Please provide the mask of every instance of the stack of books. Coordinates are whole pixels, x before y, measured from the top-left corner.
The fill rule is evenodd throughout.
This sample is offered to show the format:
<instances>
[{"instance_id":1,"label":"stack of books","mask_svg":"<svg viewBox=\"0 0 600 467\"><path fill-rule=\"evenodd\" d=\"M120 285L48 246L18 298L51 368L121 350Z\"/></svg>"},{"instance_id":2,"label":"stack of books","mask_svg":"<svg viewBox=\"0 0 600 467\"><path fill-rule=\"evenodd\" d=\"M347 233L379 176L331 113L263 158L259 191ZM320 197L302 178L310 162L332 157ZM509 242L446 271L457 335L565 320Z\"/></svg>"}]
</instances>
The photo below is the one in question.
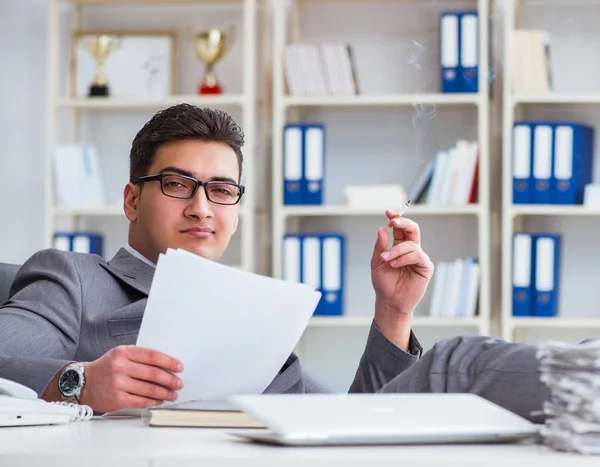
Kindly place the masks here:
<instances>
[{"instance_id":1,"label":"stack of books","mask_svg":"<svg viewBox=\"0 0 600 467\"><path fill-rule=\"evenodd\" d=\"M285 46L283 65L289 94L294 96L327 95L354 95L359 93L359 89L355 63L351 45L344 43L327 43L319 44L295 43Z\"/></svg>"},{"instance_id":2,"label":"stack of books","mask_svg":"<svg viewBox=\"0 0 600 467\"><path fill-rule=\"evenodd\" d=\"M454 148L438 151L431 167L431 177L424 203L438 205L464 205L475 202L477 198L477 193L479 146L476 141L459 140Z\"/></svg>"},{"instance_id":3,"label":"stack of books","mask_svg":"<svg viewBox=\"0 0 600 467\"><path fill-rule=\"evenodd\" d=\"M263 428L264 426L249 415L241 411L226 401L202 400L193 400L180 403L174 403L146 409L142 412L142 420L147 424L151 426L168 426L191 427L220 428Z\"/></svg>"},{"instance_id":4,"label":"stack of books","mask_svg":"<svg viewBox=\"0 0 600 467\"><path fill-rule=\"evenodd\" d=\"M472 317L476 315L480 275L478 262L475 258L471 257L465 259L459 258L451 262L437 262L436 271L433 282L433 293L430 311L430 315L434 317Z\"/></svg>"}]
</instances>

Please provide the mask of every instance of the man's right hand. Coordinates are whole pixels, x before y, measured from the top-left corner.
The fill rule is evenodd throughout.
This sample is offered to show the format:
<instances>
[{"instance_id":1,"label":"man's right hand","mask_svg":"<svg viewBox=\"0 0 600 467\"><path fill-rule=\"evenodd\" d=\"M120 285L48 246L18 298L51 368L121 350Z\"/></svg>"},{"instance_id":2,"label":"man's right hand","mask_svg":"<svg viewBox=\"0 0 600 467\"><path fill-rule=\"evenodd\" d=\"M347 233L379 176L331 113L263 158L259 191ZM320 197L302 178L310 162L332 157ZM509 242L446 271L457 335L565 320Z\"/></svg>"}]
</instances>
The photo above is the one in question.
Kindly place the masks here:
<instances>
[{"instance_id":1,"label":"man's right hand","mask_svg":"<svg viewBox=\"0 0 600 467\"><path fill-rule=\"evenodd\" d=\"M94 411L105 413L126 408L143 408L162 404L165 401L175 401L177 397L177 391L183 387L183 381L173 374L183 370L183 364L177 360L161 352L135 346L117 346L98 359L85 365L85 383L78 401L82 404L89 405Z\"/></svg>"}]
</instances>

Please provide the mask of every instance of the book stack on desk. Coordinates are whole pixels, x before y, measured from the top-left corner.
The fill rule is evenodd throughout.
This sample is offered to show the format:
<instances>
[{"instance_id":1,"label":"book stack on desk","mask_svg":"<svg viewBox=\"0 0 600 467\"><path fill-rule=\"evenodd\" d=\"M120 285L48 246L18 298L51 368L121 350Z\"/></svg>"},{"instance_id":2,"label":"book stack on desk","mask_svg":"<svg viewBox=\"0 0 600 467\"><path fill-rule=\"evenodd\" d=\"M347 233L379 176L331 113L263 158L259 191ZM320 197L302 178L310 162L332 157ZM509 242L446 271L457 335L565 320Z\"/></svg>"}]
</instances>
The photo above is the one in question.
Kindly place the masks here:
<instances>
[{"instance_id":1,"label":"book stack on desk","mask_svg":"<svg viewBox=\"0 0 600 467\"><path fill-rule=\"evenodd\" d=\"M584 454L600 454L600 340L596 339L577 345L560 342L549 342L540 344L538 354L540 361L541 379L548 387L552 394L551 400L544 403L544 411L548 418L541 431L546 445L561 451L572 451Z\"/></svg>"},{"instance_id":2,"label":"book stack on desk","mask_svg":"<svg viewBox=\"0 0 600 467\"><path fill-rule=\"evenodd\" d=\"M142 415L143 420L150 426L193 427L216 428L263 428L264 426L245 413L234 407L225 401L213 401L197 400L171 404L146 409Z\"/></svg>"}]
</instances>

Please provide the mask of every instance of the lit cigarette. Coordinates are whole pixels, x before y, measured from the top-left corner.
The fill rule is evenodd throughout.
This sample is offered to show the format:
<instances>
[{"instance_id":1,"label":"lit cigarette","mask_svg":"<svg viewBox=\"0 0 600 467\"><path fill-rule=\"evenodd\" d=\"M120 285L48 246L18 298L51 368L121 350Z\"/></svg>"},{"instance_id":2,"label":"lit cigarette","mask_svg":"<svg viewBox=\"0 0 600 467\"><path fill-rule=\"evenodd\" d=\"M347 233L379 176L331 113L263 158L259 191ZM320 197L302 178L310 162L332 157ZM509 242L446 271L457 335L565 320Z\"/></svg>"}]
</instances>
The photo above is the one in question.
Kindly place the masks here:
<instances>
[{"instance_id":1,"label":"lit cigarette","mask_svg":"<svg viewBox=\"0 0 600 467\"><path fill-rule=\"evenodd\" d=\"M431 160L423 171L418 178L415 184L411 190L409 194L409 198L403 207L397 215L392 218L393 219L399 218L405 213L408 208L419 196L423 190L429 179L431 175L433 168L434 161ZM390 221L388 225L389 228L392 228L392 222Z\"/></svg>"},{"instance_id":2,"label":"lit cigarette","mask_svg":"<svg viewBox=\"0 0 600 467\"><path fill-rule=\"evenodd\" d=\"M412 200L408 200L404 206L399 213L395 215L392 219L392 220L395 219L402 217L402 216L406 211L411 204L412 204ZM391 220L390 221L388 224L388 227L391 228L393 227Z\"/></svg>"}]
</instances>

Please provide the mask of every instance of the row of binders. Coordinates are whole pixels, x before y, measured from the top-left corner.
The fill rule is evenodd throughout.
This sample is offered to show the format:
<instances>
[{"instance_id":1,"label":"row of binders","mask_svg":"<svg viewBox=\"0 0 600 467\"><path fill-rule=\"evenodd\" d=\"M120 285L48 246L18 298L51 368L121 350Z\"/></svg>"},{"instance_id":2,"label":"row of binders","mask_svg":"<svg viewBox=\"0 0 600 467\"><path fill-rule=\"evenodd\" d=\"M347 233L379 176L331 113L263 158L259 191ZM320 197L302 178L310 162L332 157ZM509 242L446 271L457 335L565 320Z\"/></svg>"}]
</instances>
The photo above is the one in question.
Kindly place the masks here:
<instances>
[{"instance_id":1,"label":"row of binders","mask_svg":"<svg viewBox=\"0 0 600 467\"><path fill-rule=\"evenodd\" d=\"M319 44L295 43L285 46L283 65L289 94L296 96L325 95L354 95L359 93L359 89L354 58L352 48L348 43L323 43Z\"/></svg>"},{"instance_id":2,"label":"row of binders","mask_svg":"<svg viewBox=\"0 0 600 467\"><path fill-rule=\"evenodd\" d=\"M55 232L53 239L53 248L64 251L68 251L81 253L103 255L103 235L95 232Z\"/></svg>"},{"instance_id":3,"label":"row of binders","mask_svg":"<svg viewBox=\"0 0 600 467\"><path fill-rule=\"evenodd\" d=\"M341 234L326 233L328 234L285 234L283 244L283 276L284 280L303 283L311 286L323 294L315 310L314 315L324 315L329 316L342 315L343 311L344 278L345 262L345 237Z\"/></svg>"},{"instance_id":4,"label":"row of binders","mask_svg":"<svg viewBox=\"0 0 600 467\"><path fill-rule=\"evenodd\" d=\"M441 89L442 93L473 93L478 92L479 36L479 20L477 11L467 11L465 12L444 12L440 18L440 55Z\"/></svg>"},{"instance_id":5,"label":"row of binders","mask_svg":"<svg viewBox=\"0 0 600 467\"><path fill-rule=\"evenodd\" d=\"M582 123L566 122L520 121L513 125L513 204L582 204L586 185L592 181L595 129Z\"/></svg>"},{"instance_id":6,"label":"row of binders","mask_svg":"<svg viewBox=\"0 0 600 467\"><path fill-rule=\"evenodd\" d=\"M446 150L441 150L437 152L432 164L428 168L430 175L429 186L422 202L426 204L446 205L450 204L457 205L464 205L475 202L477 198L479 145L477 141L458 140L456 146Z\"/></svg>"},{"instance_id":7,"label":"row of binders","mask_svg":"<svg viewBox=\"0 0 600 467\"><path fill-rule=\"evenodd\" d=\"M458 258L453 261L447 262L441 261L436 264L432 287L433 291L430 309L430 315L434 317L472 317L476 315L479 292L480 268L477 259L472 257Z\"/></svg>"},{"instance_id":8,"label":"row of binders","mask_svg":"<svg viewBox=\"0 0 600 467\"><path fill-rule=\"evenodd\" d=\"M325 127L321 124L313 123L309 124L288 124L284 127L283 152L284 204L289 205L318 205L323 204L323 190L325 147Z\"/></svg>"},{"instance_id":9,"label":"row of binders","mask_svg":"<svg viewBox=\"0 0 600 467\"><path fill-rule=\"evenodd\" d=\"M74 208L103 206L107 204L107 196L97 149L94 146L71 144L69 145L59 145L55 147L53 161L56 203L61 206Z\"/></svg>"},{"instance_id":10,"label":"row of binders","mask_svg":"<svg viewBox=\"0 0 600 467\"><path fill-rule=\"evenodd\" d=\"M561 235L556 233L516 233L513 238L513 304L512 315L517 316L556 317L558 313L560 255L561 249Z\"/></svg>"}]
</instances>

